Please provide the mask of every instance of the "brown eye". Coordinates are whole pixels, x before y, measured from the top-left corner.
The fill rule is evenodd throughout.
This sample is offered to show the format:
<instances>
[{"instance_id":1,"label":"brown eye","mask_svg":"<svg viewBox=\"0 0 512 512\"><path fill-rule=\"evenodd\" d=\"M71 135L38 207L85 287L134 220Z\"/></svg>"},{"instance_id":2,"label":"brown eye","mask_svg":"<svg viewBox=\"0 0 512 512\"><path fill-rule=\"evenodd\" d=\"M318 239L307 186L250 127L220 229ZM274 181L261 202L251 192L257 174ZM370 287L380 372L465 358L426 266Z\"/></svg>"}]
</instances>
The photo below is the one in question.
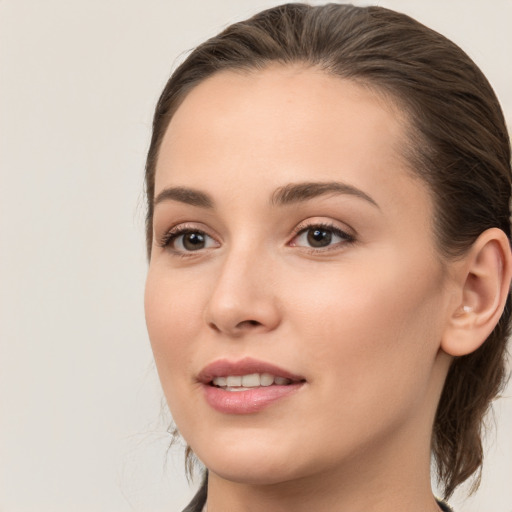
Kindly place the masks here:
<instances>
[{"instance_id":1,"label":"brown eye","mask_svg":"<svg viewBox=\"0 0 512 512\"><path fill-rule=\"evenodd\" d=\"M327 225L311 225L303 229L295 236L290 245L297 247L302 247L321 250L339 247L345 244L354 242L355 241L354 237L335 226Z\"/></svg>"},{"instance_id":2,"label":"brown eye","mask_svg":"<svg viewBox=\"0 0 512 512\"><path fill-rule=\"evenodd\" d=\"M178 227L165 235L161 243L161 247L169 248L172 252L179 253L187 253L201 251L199 250L214 248L219 246L216 240L204 232L199 230L192 229L184 227Z\"/></svg>"},{"instance_id":3,"label":"brown eye","mask_svg":"<svg viewBox=\"0 0 512 512\"><path fill-rule=\"evenodd\" d=\"M307 230L307 238L308 244L312 247L324 247L330 245L332 238L332 231L324 229L315 228Z\"/></svg>"},{"instance_id":4,"label":"brown eye","mask_svg":"<svg viewBox=\"0 0 512 512\"><path fill-rule=\"evenodd\" d=\"M191 232L182 235L182 242L183 248L188 251L193 251L205 248L206 243L205 240L205 235L200 232Z\"/></svg>"}]
</instances>

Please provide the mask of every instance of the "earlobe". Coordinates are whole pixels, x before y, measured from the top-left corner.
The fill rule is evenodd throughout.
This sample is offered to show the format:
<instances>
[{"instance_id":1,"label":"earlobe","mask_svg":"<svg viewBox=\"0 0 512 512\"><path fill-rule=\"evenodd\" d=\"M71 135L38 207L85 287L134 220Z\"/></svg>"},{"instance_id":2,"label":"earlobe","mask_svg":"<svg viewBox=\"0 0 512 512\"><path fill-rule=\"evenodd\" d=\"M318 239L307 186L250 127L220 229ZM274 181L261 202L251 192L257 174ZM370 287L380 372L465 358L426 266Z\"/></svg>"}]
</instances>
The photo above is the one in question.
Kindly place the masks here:
<instances>
[{"instance_id":1,"label":"earlobe","mask_svg":"<svg viewBox=\"0 0 512 512\"><path fill-rule=\"evenodd\" d=\"M453 356L461 356L466 355L478 349L492 332L502 314L510 288L510 284L512 272L512 261L509 240L503 231L497 228L491 228L480 235L464 258L461 267L460 283L461 287L460 300L450 317L440 347L447 353Z\"/></svg>"}]
</instances>

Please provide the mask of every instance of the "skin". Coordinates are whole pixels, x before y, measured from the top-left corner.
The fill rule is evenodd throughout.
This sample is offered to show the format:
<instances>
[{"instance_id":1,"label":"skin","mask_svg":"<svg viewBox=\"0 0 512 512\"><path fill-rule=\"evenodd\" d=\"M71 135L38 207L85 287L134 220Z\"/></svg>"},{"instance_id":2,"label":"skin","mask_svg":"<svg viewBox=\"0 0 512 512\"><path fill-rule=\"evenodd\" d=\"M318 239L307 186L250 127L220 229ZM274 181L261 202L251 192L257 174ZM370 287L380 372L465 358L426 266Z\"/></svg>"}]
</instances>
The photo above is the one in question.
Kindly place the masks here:
<instances>
[{"instance_id":1,"label":"skin","mask_svg":"<svg viewBox=\"0 0 512 512\"><path fill-rule=\"evenodd\" d=\"M424 182L414 177L399 151L406 140L407 124L398 110L372 91L313 69L277 66L253 73L222 72L195 86L178 109L164 137L157 166L155 197L170 187L188 187L209 195L214 207L190 204L183 198L165 198L154 207L154 238L145 298L147 324L160 379L174 419L183 437L209 470L208 512L239 510L250 511L438 511L430 487L430 438L434 414L451 358L441 347L454 310L461 301L460 264L443 262L436 249L432 230L433 206ZM307 379L299 391L252 415L220 414L206 403L197 375L208 363L223 358L237 360L247 356L270 362ZM344 192L330 193L284 205L274 205L271 200L281 187L304 182L342 183L356 188L371 199ZM166 247L161 247L162 238L176 225L207 234L205 248L188 252L180 236ZM306 226L328 224L349 234L353 240L335 236L330 246L313 248L308 245Z\"/></svg>"}]
</instances>

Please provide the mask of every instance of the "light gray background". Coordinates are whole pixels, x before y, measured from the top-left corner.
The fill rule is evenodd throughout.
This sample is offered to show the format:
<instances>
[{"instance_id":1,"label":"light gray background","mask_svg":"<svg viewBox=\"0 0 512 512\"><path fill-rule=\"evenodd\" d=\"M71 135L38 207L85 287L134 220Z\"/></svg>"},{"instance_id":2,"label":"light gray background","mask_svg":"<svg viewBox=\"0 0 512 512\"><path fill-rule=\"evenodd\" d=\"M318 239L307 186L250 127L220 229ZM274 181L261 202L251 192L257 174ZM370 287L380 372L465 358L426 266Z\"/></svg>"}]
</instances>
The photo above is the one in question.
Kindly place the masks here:
<instances>
[{"instance_id":1,"label":"light gray background","mask_svg":"<svg viewBox=\"0 0 512 512\"><path fill-rule=\"evenodd\" d=\"M223 26L276 3L256 0L0 0L0 161L1 167L0 230L0 512L145 511L179 511L193 491L184 480L180 450L172 450L165 469L167 443L165 414L160 414L162 396L151 356L143 318L143 290L145 269L142 189L144 160L149 138L152 109L170 71L186 50L219 31ZM389 0L376 3L406 12L453 39L475 59L494 85L510 123L512 119L512 0L441 0ZM452 500L458 512L512 512L512 390L511 386L497 408L498 436L492 436L480 492L468 501Z\"/></svg>"}]
</instances>

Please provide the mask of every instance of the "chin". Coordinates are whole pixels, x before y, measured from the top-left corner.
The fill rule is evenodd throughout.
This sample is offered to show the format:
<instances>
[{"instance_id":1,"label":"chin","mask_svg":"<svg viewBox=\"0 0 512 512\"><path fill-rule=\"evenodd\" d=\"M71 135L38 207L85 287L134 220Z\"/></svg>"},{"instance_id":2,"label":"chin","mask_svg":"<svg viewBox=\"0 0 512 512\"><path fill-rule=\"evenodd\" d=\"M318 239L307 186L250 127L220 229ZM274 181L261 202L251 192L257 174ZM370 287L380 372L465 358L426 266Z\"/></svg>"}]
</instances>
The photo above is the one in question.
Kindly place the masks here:
<instances>
[{"instance_id":1,"label":"chin","mask_svg":"<svg viewBox=\"0 0 512 512\"><path fill-rule=\"evenodd\" d=\"M289 471L289 468L282 468L269 466L261 467L248 467L248 464L229 465L219 463L212 466L207 466L208 470L223 479L240 484L260 486L276 485L293 480L297 477Z\"/></svg>"},{"instance_id":2,"label":"chin","mask_svg":"<svg viewBox=\"0 0 512 512\"><path fill-rule=\"evenodd\" d=\"M271 449L274 445L270 444L263 448L259 446L248 446L224 445L219 444L217 449L213 449L210 445L203 454L200 449L196 454L201 461L209 470L223 479L239 483L257 485L269 485L281 483L296 478L299 471L296 459L293 454L288 454ZM293 467L289 464L293 460Z\"/></svg>"}]
</instances>

